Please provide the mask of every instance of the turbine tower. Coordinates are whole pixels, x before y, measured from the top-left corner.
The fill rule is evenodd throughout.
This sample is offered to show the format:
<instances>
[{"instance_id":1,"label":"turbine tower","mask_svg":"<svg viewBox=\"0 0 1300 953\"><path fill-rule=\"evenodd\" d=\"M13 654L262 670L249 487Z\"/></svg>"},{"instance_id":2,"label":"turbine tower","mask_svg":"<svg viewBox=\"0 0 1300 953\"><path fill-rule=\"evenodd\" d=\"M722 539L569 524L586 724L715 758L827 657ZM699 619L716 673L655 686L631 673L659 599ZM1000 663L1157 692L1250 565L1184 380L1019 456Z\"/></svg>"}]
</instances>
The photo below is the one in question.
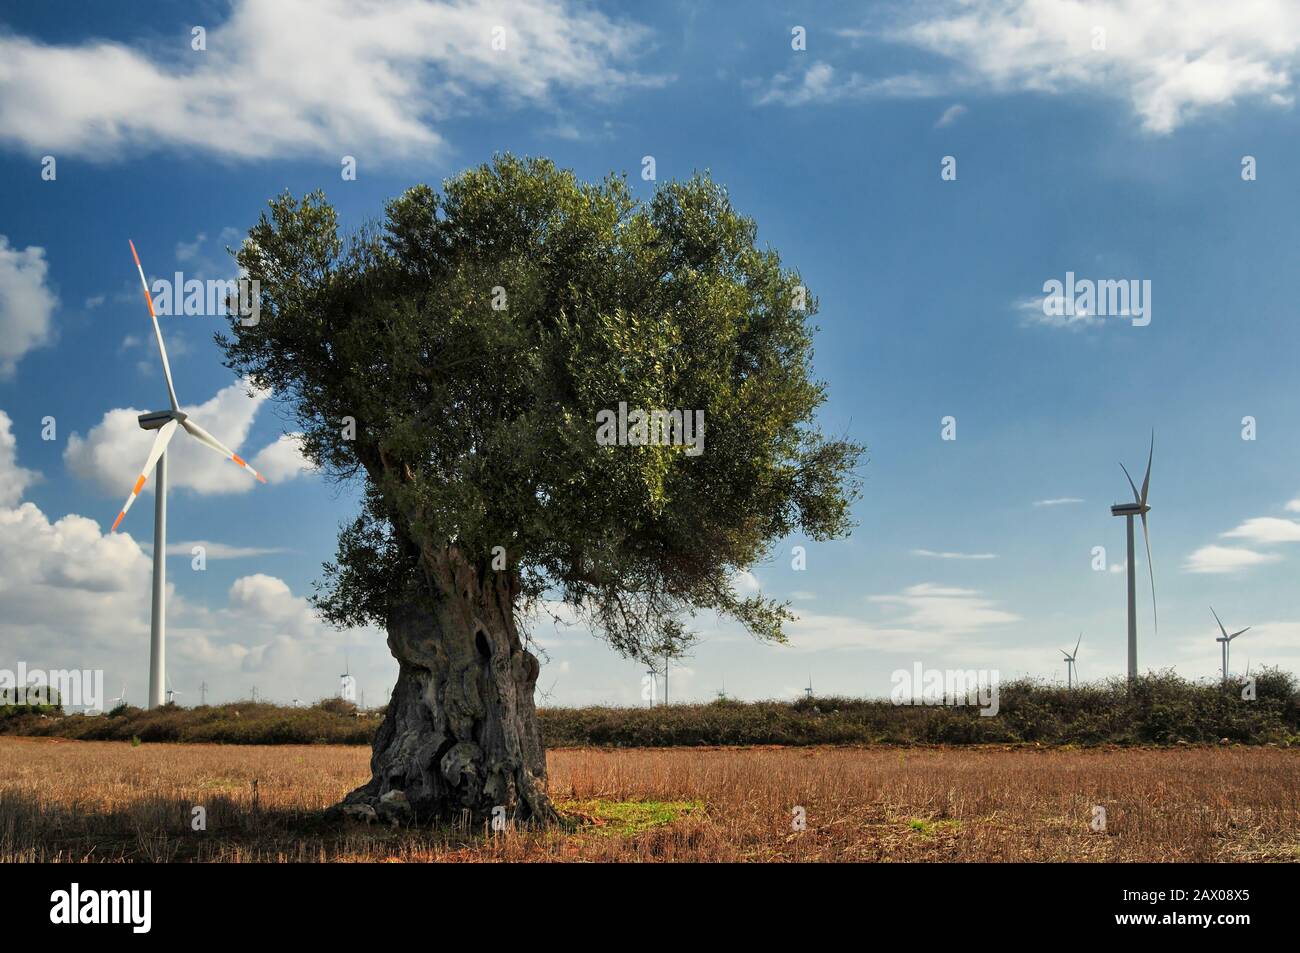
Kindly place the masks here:
<instances>
[{"instance_id":1,"label":"turbine tower","mask_svg":"<svg viewBox=\"0 0 1300 953\"><path fill-rule=\"evenodd\" d=\"M1156 614L1154 579L1147 519L1147 514L1151 508L1147 502L1154 446L1154 432L1152 435L1147 468L1140 494L1125 466L1120 464L1134 494L1134 504L1114 504L1110 509L1113 516L1126 517L1127 546L1128 640L1127 644L1128 678L1130 682L1137 679L1137 640L1135 555L1133 518L1138 515L1141 519L1151 583L1153 618L1153 630L1158 630L1158 618Z\"/></svg>"},{"instance_id":2,"label":"turbine tower","mask_svg":"<svg viewBox=\"0 0 1300 953\"><path fill-rule=\"evenodd\" d=\"M1082 633L1081 633L1077 642L1073 653L1067 653L1062 650L1067 666L1067 688L1073 688L1073 678L1078 650L1081 643Z\"/></svg>"},{"instance_id":3,"label":"turbine tower","mask_svg":"<svg viewBox=\"0 0 1300 953\"><path fill-rule=\"evenodd\" d=\"M239 465L263 484L267 481L247 463L180 410L163 340L143 270L133 242L129 242L151 318L159 351L170 403L170 410L149 412L138 416L141 429L158 431L144 466L110 531L116 531L142 489L151 471L156 472L150 658L147 708L164 705L166 675L165 658L165 570L166 548L166 448L179 426L201 443Z\"/></svg>"},{"instance_id":4,"label":"turbine tower","mask_svg":"<svg viewBox=\"0 0 1300 953\"><path fill-rule=\"evenodd\" d=\"M1222 681L1226 686L1229 675L1229 665L1230 645L1231 641L1251 628L1247 627L1231 634L1227 633L1225 628L1216 613L1211 606L1212 612L1220 628L1222 635L1215 640L1222 644Z\"/></svg>"}]
</instances>

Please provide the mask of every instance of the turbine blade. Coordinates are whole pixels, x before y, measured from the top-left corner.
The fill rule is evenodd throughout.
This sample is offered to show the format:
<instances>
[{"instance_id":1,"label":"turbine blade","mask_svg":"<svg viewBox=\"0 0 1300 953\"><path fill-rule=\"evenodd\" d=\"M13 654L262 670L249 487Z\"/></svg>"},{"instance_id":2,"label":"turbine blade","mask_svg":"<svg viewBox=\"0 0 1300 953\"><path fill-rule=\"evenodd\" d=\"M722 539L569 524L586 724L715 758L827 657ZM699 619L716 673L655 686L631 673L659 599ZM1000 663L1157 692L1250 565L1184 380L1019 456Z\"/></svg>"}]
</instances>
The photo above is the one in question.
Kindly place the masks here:
<instances>
[{"instance_id":1,"label":"turbine blade","mask_svg":"<svg viewBox=\"0 0 1300 953\"><path fill-rule=\"evenodd\" d=\"M1081 633L1077 642L1076 643L1076 647L1073 653L1072 652L1072 657L1077 656L1077 654L1082 637L1082 633Z\"/></svg>"},{"instance_id":2,"label":"turbine blade","mask_svg":"<svg viewBox=\"0 0 1300 953\"><path fill-rule=\"evenodd\" d=\"M1216 613L1211 606L1211 611L1215 618L1218 623L1222 633L1225 639L1229 636L1226 630Z\"/></svg>"},{"instance_id":3,"label":"turbine blade","mask_svg":"<svg viewBox=\"0 0 1300 953\"><path fill-rule=\"evenodd\" d=\"M1227 637L1229 641L1244 633L1248 631L1252 627L1247 627L1244 629L1239 631L1232 634Z\"/></svg>"},{"instance_id":4,"label":"turbine blade","mask_svg":"<svg viewBox=\"0 0 1300 953\"><path fill-rule=\"evenodd\" d=\"M171 406L174 411L179 411L179 406L174 387L168 359L158 321L153 306L146 279L133 241L129 240L130 245L140 278L144 294L153 325L163 368Z\"/></svg>"},{"instance_id":5,"label":"turbine blade","mask_svg":"<svg viewBox=\"0 0 1300 953\"><path fill-rule=\"evenodd\" d=\"M1149 457L1143 484L1142 486L1140 502L1145 505L1147 500L1153 455L1154 445L1154 431L1152 431L1149 453Z\"/></svg>"},{"instance_id":6,"label":"turbine blade","mask_svg":"<svg viewBox=\"0 0 1300 953\"><path fill-rule=\"evenodd\" d=\"M154 468L176 430L177 422L173 419L159 429L144 466L132 490L112 526L111 532L115 532L144 486L149 474Z\"/></svg>"},{"instance_id":7,"label":"turbine blade","mask_svg":"<svg viewBox=\"0 0 1300 953\"><path fill-rule=\"evenodd\" d=\"M1138 492L1137 488L1123 463L1120 463L1121 468L1124 472L1133 491L1135 501L1140 505L1142 500Z\"/></svg>"},{"instance_id":8,"label":"turbine blade","mask_svg":"<svg viewBox=\"0 0 1300 953\"><path fill-rule=\"evenodd\" d=\"M258 480L263 483L268 482L261 475L244 460L228 448L190 418L186 418L181 423L185 430L205 445L244 468Z\"/></svg>"},{"instance_id":9,"label":"turbine blade","mask_svg":"<svg viewBox=\"0 0 1300 953\"><path fill-rule=\"evenodd\" d=\"M1144 511L1141 516L1144 538L1148 560L1148 565L1151 587L1153 615L1153 629L1158 632L1158 616L1156 606L1156 601L1154 583L1154 575L1149 536L1147 515Z\"/></svg>"}]
</instances>

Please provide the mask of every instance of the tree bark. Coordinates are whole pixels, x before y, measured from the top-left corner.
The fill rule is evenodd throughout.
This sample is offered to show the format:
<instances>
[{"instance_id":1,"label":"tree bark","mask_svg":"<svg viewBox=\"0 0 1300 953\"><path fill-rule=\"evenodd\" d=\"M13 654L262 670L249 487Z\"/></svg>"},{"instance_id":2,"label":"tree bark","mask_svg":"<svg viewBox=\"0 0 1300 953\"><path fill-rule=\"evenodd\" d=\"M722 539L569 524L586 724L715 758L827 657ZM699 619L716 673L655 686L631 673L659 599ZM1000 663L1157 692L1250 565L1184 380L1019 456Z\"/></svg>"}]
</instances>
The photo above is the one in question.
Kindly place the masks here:
<instances>
[{"instance_id":1,"label":"tree bark","mask_svg":"<svg viewBox=\"0 0 1300 953\"><path fill-rule=\"evenodd\" d=\"M523 646L513 616L519 581L510 571L480 573L454 546L425 552L422 561L435 596L427 605L411 604L394 613L388 624L388 644L399 665L399 674L384 720L373 742L370 782L350 793L340 806L345 815L396 822L471 820L478 823L499 816L515 824L549 822L557 818L545 791L545 755L533 699L539 667L536 657Z\"/></svg>"}]
</instances>

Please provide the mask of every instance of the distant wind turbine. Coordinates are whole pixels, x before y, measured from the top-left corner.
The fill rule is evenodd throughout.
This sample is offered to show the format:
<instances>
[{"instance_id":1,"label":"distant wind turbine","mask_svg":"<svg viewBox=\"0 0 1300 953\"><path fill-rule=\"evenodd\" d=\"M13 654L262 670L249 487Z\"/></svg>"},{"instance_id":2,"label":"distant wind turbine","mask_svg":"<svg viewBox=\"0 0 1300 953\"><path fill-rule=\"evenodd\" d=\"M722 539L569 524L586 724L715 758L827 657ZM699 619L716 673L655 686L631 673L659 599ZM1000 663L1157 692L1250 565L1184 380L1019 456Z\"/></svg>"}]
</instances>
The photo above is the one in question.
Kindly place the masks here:
<instances>
[{"instance_id":1,"label":"distant wind turbine","mask_svg":"<svg viewBox=\"0 0 1300 953\"><path fill-rule=\"evenodd\" d=\"M1246 628L1230 634L1226 630L1216 613L1211 606L1212 612L1220 628L1222 635L1215 640L1222 645L1222 681L1226 685L1229 675L1230 642L1240 635L1248 631L1251 627Z\"/></svg>"},{"instance_id":2,"label":"distant wind turbine","mask_svg":"<svg viewBox=\"0 0 1300 953\"><path fill-rule=\"evenodd\" d=\"M247 463L180 410L163 340L147 282L133 242L129 242L142 285L157 342L170 403L170 410L148 412L137 417L141 429L158 431L144 466L110 531L115 532L142 489L152 470L156 472L154 543L152 556L153 576L149 681L147 707L152 708L164 704L165 668L165 572L166 550L166 449L179 426L201 443L239 465L262 483L267 481Z\"/></svg>"},{"instance_id":3,"label":"distant wind turbine","mask_svg":"<svg viewBox=\"0 0 1300 953\"><path fill-rule=\"evenodd\" d=\"M1062 650L1067 666L1067 688L1072 688L1078 649L1081 643L1082 633L1081 633L1077 642L1073 653L1067 653Z\"/></svg>"},{"instance_id":4,"label":"distant wind turbine","mask_svg":"<svg viewBox=\"0 0 1300 953\"><path fill-rule=\"evenodd\" d=\"M1156 611L1154 579L1148 528L1147 515L1151 508L1147 503L1154 446L1154 435L1153 431L1146 472L1140 494L1125 466L1120 464L1134 493L1134 504L1116 504L1111 507L1112 515L1126 517L1127 541L1128 649L1128 679L1133 682L1137 677L1136 573L1133 518L1139 515L1141 519L1151 583L1153 618L1153 629L1158 631L1158 619Z\"/></svg>"}]
</instances>

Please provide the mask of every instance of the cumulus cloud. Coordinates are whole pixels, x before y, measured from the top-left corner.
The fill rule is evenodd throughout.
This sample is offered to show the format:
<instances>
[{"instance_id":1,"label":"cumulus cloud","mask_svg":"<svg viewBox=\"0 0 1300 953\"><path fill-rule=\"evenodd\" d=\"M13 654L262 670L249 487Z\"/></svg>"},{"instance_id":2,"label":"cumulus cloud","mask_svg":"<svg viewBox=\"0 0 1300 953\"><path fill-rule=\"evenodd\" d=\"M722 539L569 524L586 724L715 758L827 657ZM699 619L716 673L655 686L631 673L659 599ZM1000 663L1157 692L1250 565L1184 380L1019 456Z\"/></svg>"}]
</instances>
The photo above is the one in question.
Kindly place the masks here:
<instances>
[{"instance_id":1,"label":"cumulus cloud","mask_svg":"<svg viewBox=\"0 0 1300 953\"><path fill-rule=\"evenodd\" d=\"M37 475L18 467L8 415L0 410L0 475L7 493L0 500L0 643L7 666L23 660L33 669L103 669L108 696L116 696L125 681L131 703L143 702L148 660L152 559L128 531L107 535L96 521L74 513L52 520L33 503L19 500L21 492ZM333 694L345 656L373 701L381 703L397 672L380 633L372 629L338 631L318 620L305 598L295 594L284 579L256 572L234 580L223 601L211 606L177 592L177 581L187 587L187 575L174 572L168 587L168 666L171 686L182 690L184 703L197 703L199 682L209 683L209 701L246 697L252 684L260 685L259 695L287 702L293 696L313 700ZM210 559L238 555L251 558L262 551L206 542Z\"/></svg>"},{"instance_id":2,"label":"cumulus cloud","mask_svg":"<svg viewBox=\"0 0 1300 953\"><path fill-rule=\"evenodd\" d=\"M12 422L7 413L0 409L0 506L9 507L16 505L27 488L39 479L39 473L18 466L16 456L16 441L12 431Z\"/></svg>"},{"instance_id":3,"label":"cumulus cloud","mask_svg":"<svg viewBox=\"0 0 1300 953\"><path fill-rule=\"evenodd\" d=\"M70 434L63 458L70 471L111 496L126 496L139 473L154 439L154 432L141 430L136 420L142 409L122 408L111 410L84 437L77 433ZM256 485L247 472L220 457L186 433L177 432L168 447L168 478L170 488L182 487L203 494L248 492ZM258 410L270 395L263 391L250 392L246 384L236 381L199 406L181 408L203 427L238 454L247 438ZM269 482L291 479L309 468L300 454L295 458L297 444L282 437L249 457L255 469L263 461L271 472L264 474ZM144 487L151 490L151 480Z\"/></svg>"},{"instance_id":4,"label":"cumulus cloud","mask_svg":"<svg viewBox=\"0 0 1300 953\"><path fill-rule=\"evenodd\" d=\"M0 235L0 378L12 375L19 360L30 351L49 343L53 335L53 314L59 299L47 285L48 265L43 247L31 246L21 250L10 246L7 237Z\"/></svg>"},{"instance_id":5,"label":"cumulus cloud","mask_svg":"<svg viewBox=\"0 0 1300 953\"><path fill-rule=\"evenodd\" d=\"M312 470L311 464L303 455L298 435L294 434L283 434L278 439L261 450L252 458L251 465L270 482L282 482L293 479Z\"/></svg>"},{"instance_id":6,"label":"cumulus cloud","mask_svg":"<svg viewBox=\"0 0 1300 953\"><path fill-rule=\"evenodd\" d=\"M436 152L446 144L435 124L490 102L533 108L545 106L559 89L595 96L655 81L627 69L647 37L647 29L570 0L234 0L227 20L208 27L205 51L193 51L187 41L166 48L147 40L50 45L19 35L0 35L0 136L28 149L101 158L133 148L183 147L241 159L308 153L381 157Z\"/></svg>"}]
</instances>

